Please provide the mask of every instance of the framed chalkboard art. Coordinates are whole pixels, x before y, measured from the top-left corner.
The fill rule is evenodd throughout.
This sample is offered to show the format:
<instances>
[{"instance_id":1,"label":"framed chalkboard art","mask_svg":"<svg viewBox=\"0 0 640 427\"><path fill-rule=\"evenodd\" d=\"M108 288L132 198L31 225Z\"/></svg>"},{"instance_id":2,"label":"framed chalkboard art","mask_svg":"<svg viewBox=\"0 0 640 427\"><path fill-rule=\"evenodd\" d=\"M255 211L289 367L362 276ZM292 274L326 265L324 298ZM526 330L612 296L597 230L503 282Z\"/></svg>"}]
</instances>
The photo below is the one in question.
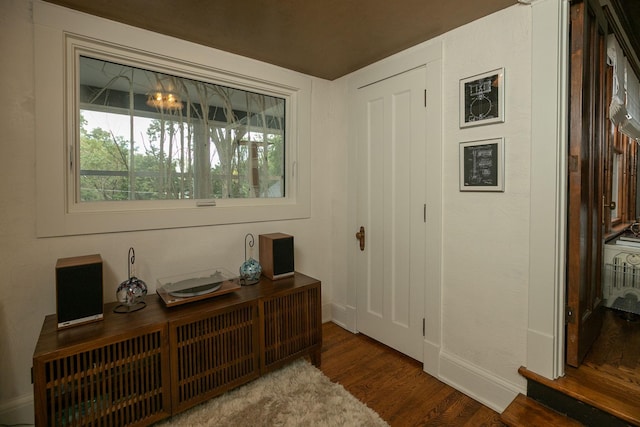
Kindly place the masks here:
<instances>
[{"instance_id":1,"label":"framed chalkboard art","mask_svg":"<svg viewBox=\"0 0 640 427\"><path fill-rule=\"evenodd\" d=\"M500 68L495 70L460 80L460 128L504 122L504 110L505 74L504 68Z\"/></svg>"},{"instance_id":2,"label":"framed chalkboard art","mask_svg":"<svg viewBox=\"0 0 640 427\"><path fill-rule=\"evenodd\" d=\"M504 192L504 137L484 140L465 142L460 143L460 191L483 191Z\"/></svg>"}]
</instances>

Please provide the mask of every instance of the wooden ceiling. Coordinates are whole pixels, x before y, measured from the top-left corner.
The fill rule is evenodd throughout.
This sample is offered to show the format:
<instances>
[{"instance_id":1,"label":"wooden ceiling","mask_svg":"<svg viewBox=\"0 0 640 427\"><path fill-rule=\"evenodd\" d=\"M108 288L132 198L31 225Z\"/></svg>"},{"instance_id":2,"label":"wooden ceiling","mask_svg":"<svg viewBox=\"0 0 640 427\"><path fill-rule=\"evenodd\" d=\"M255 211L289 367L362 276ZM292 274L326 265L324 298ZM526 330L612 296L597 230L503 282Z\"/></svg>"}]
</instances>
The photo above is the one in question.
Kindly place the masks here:
<instances>
[{"instance_id":1,"label":"wooden ceiling","mask_svg":"<svg viewBox=\"0 0 640 427\"><path fill-rule=\"evenodd\" d=\"M632 65L639 76L640 73L640 0L601 0L601 4L605 4L605 9L611 7L611 12L618 17L619 27L615 25L610 29L614 32L623 31L626 35L628 39L628 45L623 43L624 48L635 53L635 57Z\"/></svg>"},{"instance_id":2,"label":"wooden ceiling","mask_svg":"<svg viewBox=\"0 0 640 427\"><path fill-rule=\"evenodd\" d=\"M332 80L479 18L517 3L516 0L198 0L46 0L66 7L241 55L321 78Z\"/></svg>"},{"instance_id":3,"label":"wooden ceiling","mask_svg":"<svg viewBox=\"0 0 640 427\"><path fill-rule=\"evenodd\" d=\"M400 51L442 34L450 30L515 4L517 0L187 0L45 0L49 2L84 12L255 59L322 78L333 80ZM621 25L629 37L629 46L640 58L640 0L598 0L603 4L611 4L620 18Z\"/></svg>"}]
</instances>

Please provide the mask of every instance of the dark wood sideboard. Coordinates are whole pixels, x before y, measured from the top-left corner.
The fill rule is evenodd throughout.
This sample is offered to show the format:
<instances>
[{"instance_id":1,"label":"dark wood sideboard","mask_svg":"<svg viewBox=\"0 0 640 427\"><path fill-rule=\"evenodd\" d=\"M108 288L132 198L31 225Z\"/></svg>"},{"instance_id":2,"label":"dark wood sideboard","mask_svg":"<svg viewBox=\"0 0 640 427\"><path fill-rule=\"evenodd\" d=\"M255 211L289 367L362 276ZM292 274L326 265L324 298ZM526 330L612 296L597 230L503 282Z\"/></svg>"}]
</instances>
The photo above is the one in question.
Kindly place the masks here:
<instances>
[{"instance_id":1,"label":"dark wood sideboard","mask_svg":"<svg viewBox=\"0 0 640 427\"><path fill-rule=\"evenodd\" d=\"M272 281L263 277L257 285L243 287L232 293L167 309L156 294L146 296L147 307L139 311L125 314L112 313L116 303L105 304L104 321L58 330L56 316L49 314L45 319L33 357L34 401L36 426L91 425L147 425L180 412L282 366L297 358L308 355L316 366L320 366L322 339L320 281L296 272L293 277Z\"/></svg>"}]
</instances>

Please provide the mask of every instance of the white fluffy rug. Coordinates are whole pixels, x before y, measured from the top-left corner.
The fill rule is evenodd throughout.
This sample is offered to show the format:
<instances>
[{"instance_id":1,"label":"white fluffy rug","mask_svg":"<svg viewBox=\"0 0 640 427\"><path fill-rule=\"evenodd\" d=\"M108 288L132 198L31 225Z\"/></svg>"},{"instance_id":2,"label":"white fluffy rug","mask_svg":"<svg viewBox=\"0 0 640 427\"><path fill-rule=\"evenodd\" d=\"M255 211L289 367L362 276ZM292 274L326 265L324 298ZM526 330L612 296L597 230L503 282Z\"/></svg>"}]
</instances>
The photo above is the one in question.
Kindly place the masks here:
<instances>
[{"instance_id":1,"label":"white fluffy rug","mask_svg":"<svg viewBox=\"0 0 640 427\"><path fill-rule=\"evenodd\" d=\"M301 359L283 368L184 412L160 423L156 426L295 426L365 426L389 426L378 414L359 401L339 384L333 383L319 370L306 361Z\"/></svg>"}]
</instances>

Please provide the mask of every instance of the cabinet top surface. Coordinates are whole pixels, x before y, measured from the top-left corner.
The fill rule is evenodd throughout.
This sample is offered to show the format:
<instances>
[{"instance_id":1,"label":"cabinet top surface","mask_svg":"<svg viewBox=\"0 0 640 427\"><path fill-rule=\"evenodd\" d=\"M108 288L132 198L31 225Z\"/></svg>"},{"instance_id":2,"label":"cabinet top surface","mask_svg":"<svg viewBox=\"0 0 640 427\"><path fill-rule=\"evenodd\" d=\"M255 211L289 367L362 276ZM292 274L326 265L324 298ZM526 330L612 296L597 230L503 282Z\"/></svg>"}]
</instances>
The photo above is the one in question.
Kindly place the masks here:
<instances>
[{"instance_id":1,"label":"cabinet top surface","mask_svg":"<svg viewBox=\"0 0 640 427\"><path fill-rule=\"evenodd\" d=\"M146 295L146 308L130 313L114 313L113 308L119 304L115 302L104 304L104 320L60 330L57 327L57 314L46 315L34 354L33 358L74 346L88 345L102 339L113 341L114 337L122 335L124 340L126 335L134 332L139 334L141 329L156 331L162 328L168 322L173 322L187 317L191 317L216 310L221 310L242 304L249 304L261 298L267 298L289 292L303 287L321 283L316 279L296 272L294 276L273 281L263 276L258 284L243 287L234 292L170 308L166 307L157 294Z\"/></svg>"}]
</instances>

